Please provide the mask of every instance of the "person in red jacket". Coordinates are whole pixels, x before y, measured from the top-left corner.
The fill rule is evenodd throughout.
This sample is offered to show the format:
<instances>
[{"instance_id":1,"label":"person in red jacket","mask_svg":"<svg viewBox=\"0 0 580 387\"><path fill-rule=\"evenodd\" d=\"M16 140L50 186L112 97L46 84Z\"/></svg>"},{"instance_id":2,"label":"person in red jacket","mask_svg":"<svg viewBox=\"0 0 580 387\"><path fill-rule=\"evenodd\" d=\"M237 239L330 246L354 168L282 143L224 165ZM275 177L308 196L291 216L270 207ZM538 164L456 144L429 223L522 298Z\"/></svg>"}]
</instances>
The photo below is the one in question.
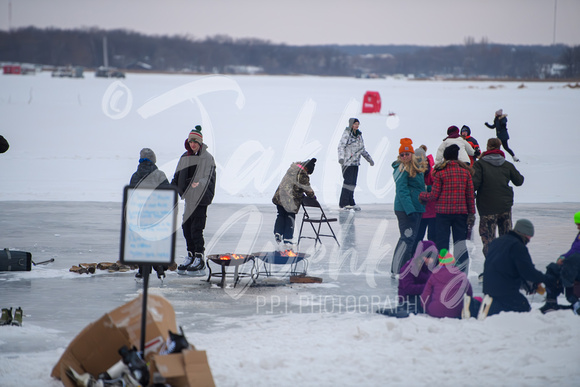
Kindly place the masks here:
<instances>
[{"instance_id":1,"label":"person in red jacket","mask_svg":"<svg viewBox=\"0 0 580 387\"><path fill-rule=\"evenodd\" d=\"M467 273L468 269L469 259L466 244L468 215L475 215L475 200L471 169L465 163L458 161L459 147L453 143L445 149L444 154L445 161L435 167L434 182L431 192L423 192L419 194L419 200L426 202L436 200L436 243L438 250L444 249L449 250L449 237L452 232L454 245L454 255L458 256L457 265L461 270Z\"/></svg>"},{"instance_id":2,"label":"person in red jacket","mask_svg":"<svg viewBox=\"0 0 580 387\"><path fill-rule=\"evenodd\" d=\"M474 154L473 156L469 155L470 160L471 160L470 164L473 165L477 159L481 154L480 146L475 138L471 136L471 131L469 127L467 125L463 125L460 133L462 138L463 138L471 145L474 150Z\"/></svg>"}]
</instances>

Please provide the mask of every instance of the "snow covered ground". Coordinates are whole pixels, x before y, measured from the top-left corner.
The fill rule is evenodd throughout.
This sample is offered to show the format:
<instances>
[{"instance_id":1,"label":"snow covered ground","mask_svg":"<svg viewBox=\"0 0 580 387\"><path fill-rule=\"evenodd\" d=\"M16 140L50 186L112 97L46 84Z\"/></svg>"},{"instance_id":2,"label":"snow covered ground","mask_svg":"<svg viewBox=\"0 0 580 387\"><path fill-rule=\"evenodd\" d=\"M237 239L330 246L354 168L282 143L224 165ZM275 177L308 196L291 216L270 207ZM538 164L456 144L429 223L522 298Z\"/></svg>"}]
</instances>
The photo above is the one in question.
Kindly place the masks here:
<instances>
[{"instance_id":1,"label":"snow covered ground","mask_svg":"<svg viewBox=\"0 0 580 387\"><path fill-rule=\"evenodd\" d=\"M565 310L543 316L537 309L544 301L539 295L529 297L534 310L527 314L504 313L479 322L413 316L398 320L375 314L376 308L394 300L397 284L387 276L398 232L392 208L393 192L390 164L395 157L400 137L409 137L434 152L449 125L468 125L482 145L494 133L482 124L493 119L493 112L502 107L507 114L511 146L522 161L516 165L527 181L516 189L515 219L526 217L536 224L536 235L529 246L538 270L568 249L576 233L571 216L580 209L578 180L574 178L580 132L577 111L580 92L554 83L455 82L302 77L196 76L130 74L124 81L96 79L89 72L84 79L56 79L45 73L34 76L0 76L0 133L10 141L10 150L0 156L0 247L31 251L36 261L55 257L55 263L25 272L0 272L0 307L22 306L26 315L23 327L0 327L0 386L58 386L49 373L70 340L86 325L140 293L131 272L80 276L67 271L73 263L114 261L118 257L121 191L136 168L140 148L149 146L157 152L158 165L171 177L188 131L199 122L218 165L218 193L210 211L206 233L208 253L261 251L271 248L271 230L275 214L270 199L289 162L315 156L319 160L311 183L328 211L340 218L336 227L342 247L339 251L330 240L325 240L323 253L312 258L308 274L323 277L323 284L290 284L285 280L260 280L260 286L217 287L217 283L170 274L164 284L152 279L150 291L164 296L171 302L190 342L207 352L216 383L221 386L248 385L458 385L580 385L578 317ZM377 164L371 168L363 161L355 197L364 210L353 215L336 211L341 180L335 152L338 139L350 116L359 116L367 147ZM483 265L479 236L470 241L471 279L476 294L482 293L476 277ZM366 90L380 91L383 101L382 114L360 114L362 96ZM241 226L221 231L236 215L254 236L243 240ZM178 256L184 253L182 236L178 236Z\"/></svg>"}]
</instances>

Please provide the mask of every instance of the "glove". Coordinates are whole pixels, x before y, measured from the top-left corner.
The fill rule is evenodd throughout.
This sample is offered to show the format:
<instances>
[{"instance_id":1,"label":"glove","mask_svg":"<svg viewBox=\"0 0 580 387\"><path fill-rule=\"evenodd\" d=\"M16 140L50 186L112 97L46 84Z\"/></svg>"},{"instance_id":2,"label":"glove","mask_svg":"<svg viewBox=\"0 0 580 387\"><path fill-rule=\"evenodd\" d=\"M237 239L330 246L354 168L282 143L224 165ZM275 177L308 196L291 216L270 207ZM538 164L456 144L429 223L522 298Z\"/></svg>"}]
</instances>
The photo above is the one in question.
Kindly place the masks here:
<instances>
[{"instance_id":1,"label":"glove","mask_svg":"<svg viewBox=\"0 0 580 387\"><path fill-rule=\"evenodd\" d=\"M374 164L375 164L373 160L371 159L369 162L370 166L374 166Z\"/></svg>"},{"instance_id":2,"label":"glove","mask_svg":"<svg viewBox=\"0 0 580 387\"><path fill-rule=\"evenodd\" d=\"M344 164L344 159L340 158L338 161L340 165L341 163L341 165Z\"/></svg>"},{"instance_id":3,"label":"glove","mask_svg":"<svg viewBox=\"0 0 580 387\"><path fill-rule=\"evenodd\" d=\"M476 158L480 156L481 154L481 153L480 149L476 149L474 152L474 155Z\"/></svg>"}]
</instances>

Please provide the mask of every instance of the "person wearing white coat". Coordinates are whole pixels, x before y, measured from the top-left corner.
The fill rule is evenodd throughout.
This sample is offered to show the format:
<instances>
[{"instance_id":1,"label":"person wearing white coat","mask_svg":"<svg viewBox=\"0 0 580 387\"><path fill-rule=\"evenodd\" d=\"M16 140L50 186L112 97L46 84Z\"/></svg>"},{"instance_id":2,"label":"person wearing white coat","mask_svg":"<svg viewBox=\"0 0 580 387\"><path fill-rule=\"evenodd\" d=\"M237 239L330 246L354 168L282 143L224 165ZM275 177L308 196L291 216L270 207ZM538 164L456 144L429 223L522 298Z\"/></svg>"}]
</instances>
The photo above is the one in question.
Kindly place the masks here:
<instances>
[{"instance_id":1,"label":"person wearing white coat","mask_svg":"<svg viewBox=\"0 0 580 387\"><path fill-rule=\"evenodd\" d=\"M459 128L456 126L450 126L447 131L448 136L444 139L442 143L439 147L437 151L435 159L435 163L438 164L444 161L443 155L445 148L453 144L459 145L459 151L458 160L462 161L469 165L471 162L469 156L474 156L475 152L472 146L464 139L460 136L459 132Z\"/></svg>"}]
</instances>

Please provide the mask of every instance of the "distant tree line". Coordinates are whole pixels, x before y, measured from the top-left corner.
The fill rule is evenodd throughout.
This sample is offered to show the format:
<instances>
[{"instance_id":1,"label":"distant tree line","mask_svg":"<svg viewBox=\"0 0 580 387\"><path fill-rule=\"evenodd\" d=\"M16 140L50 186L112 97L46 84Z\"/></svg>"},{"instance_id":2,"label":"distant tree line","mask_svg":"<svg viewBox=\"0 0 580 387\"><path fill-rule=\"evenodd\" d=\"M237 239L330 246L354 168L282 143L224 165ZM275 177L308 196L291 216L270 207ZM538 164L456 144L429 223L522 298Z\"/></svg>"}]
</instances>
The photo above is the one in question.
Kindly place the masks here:
<instances>
[{"instance_id":1,"label":"distant tree line","mask_svg":"<svg viewBox=\"0 0 580 387\"><path fill-rule=\"evenodd\" d=\"M256 39L234 39L227 36L215 36L201 40L188 36L151 36L125 30L77 29L70 30L49 28L45 29L29 27L0 32L0 61L38 64L52 66L82 66L88 68L97 68L105 64L104 41L106 36L108 65L122 69L135 69L170 72L223 73L252 71L268 74L303 74L333 76L357 76L364 77L400 74L421 77L445 76L454 77L474 77L478 76L520 78L580 78L580 46L571 47L563 45L539 46L497 45L486 41L476 42L471 38L466 38L464 44L438 47L391 45L348 46L330 45L308 46L292 46Z\"/></svg>"}]
</instances>

